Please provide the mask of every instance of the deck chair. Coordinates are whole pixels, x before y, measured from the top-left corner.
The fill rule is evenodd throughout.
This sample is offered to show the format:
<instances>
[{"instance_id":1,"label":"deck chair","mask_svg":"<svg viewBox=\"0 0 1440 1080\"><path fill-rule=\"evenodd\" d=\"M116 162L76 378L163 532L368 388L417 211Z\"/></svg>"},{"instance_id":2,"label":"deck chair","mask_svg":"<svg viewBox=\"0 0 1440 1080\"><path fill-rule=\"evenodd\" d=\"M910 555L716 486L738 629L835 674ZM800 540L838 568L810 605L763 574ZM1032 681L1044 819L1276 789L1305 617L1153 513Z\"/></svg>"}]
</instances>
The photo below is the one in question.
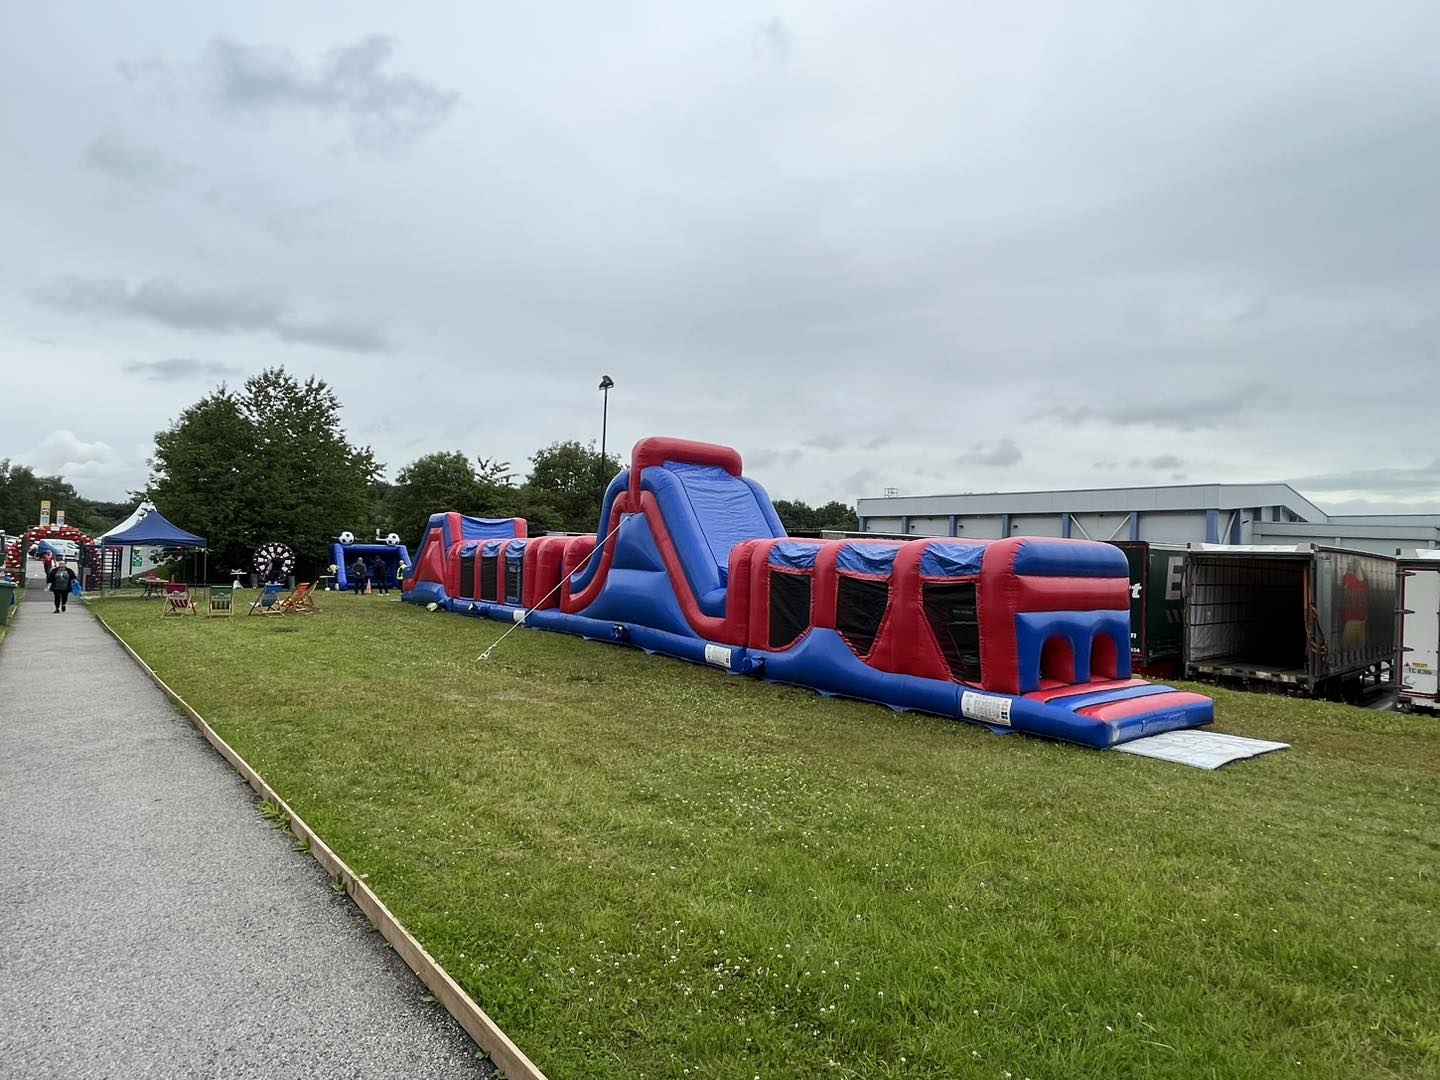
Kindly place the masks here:
<instances>
[{"instance_id":1,"label":"deck chair","mask_svg":"<svg viewBox=\"0 0 1440 1080\"><path fill-rule=\"evenodd\" d=\"M260 614L264 615L279 613L279 606L284 586L278 583L265 585L261 593L252 603L247 614L249 615Z\"/></svg>"},{"instance_id":2,"label":"deck chair","mask_svg":"<svg viewBox=\"0 0 1440 1080\"><path fill-rule=\"evenodd\" d=\"M313 598L314 588L313 583L306 582L298 584L294 591L280 602L279 607L282 612L289 613L314 613L318 611Z\"/></svg>"},{"instance_id":3,"label":"deck chair","mask_svg":"<svg viewBox=\"0 0 1440 1080\"><path fill-rule=\"evenodd\" d=\"M195 615L196 611L188 585L176 582L167 582L164 587L164 606L162 610L162 617L176 615Z\"/></svg>"},{"instance_id":4,"label":"deck chair","mask_svg":"<svg viewBox=\"0 0 1440 1080\"><path fill-rule=\"evenodd\" d=\"M218 617L227 618L233 616L233 597L234 587L230 585L210 586L207 609L207 618Z\"/></svg>"}]
</instances>

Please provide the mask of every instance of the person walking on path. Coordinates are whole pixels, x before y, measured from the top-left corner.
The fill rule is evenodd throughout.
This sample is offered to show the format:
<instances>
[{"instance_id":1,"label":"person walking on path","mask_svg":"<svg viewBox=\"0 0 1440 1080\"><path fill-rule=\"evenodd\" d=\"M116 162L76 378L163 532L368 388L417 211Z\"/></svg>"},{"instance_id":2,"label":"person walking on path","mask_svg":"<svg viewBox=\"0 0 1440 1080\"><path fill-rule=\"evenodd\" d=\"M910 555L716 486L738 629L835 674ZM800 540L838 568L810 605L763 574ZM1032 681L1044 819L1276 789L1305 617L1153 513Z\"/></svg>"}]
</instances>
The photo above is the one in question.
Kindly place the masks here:
<instances>
[{"instance_id":1,"label":"person walking on path","mask_svg":"<svg viewBox=\"0 0 1440 1080\"><path fill-rule=\"evenodd\" d=\"M350 573L354 590L357 596L362 595L369 572L369 568L362 556L357 555L355 560L350 569Z\"/></svg>"},{"instance_id":2,"label":"person walking on path","mask_svg":"<svg viewBox=\"0 0 1440 1080\"><path fill-rule=\"evenodd\" d=\"M54 613L60 613L67 610L68 597L75 584L75 576L72 570L63 562L59 562L47 573L47 584L54 597Z\"/></svg>"}]
</instances>

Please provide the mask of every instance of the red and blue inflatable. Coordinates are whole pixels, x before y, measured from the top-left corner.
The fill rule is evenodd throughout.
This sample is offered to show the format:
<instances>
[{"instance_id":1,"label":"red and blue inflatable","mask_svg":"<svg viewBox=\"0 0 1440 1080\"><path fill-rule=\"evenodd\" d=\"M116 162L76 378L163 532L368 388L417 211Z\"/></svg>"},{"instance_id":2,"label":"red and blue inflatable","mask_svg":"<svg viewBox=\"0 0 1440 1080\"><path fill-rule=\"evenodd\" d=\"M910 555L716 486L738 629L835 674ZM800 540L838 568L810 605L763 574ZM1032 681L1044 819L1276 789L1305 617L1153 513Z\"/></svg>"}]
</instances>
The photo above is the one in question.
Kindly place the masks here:
<instances>
[{"instance_id":1,"label":"red and blue inflatable","mask_svg":"<svg viewBox=\"0 0 1440 1080\"><path fill-rule=\"evenodd\" d=\"M527 537L525 519L476 519L449 512L432 516L402 593L405 601L624 644L753 676L850 697L1103 748L1136 738L1212 722L1211 699L1130 677L1129 575L1125 554L1113 546L1084 540L1020 537L990 541L931 538L906 541L806 540L787 537L764 488L743 475L737 450L672 438L648 438L635 445L630 466L608 484L597 535Z\"/></svg>"}]
</instances>

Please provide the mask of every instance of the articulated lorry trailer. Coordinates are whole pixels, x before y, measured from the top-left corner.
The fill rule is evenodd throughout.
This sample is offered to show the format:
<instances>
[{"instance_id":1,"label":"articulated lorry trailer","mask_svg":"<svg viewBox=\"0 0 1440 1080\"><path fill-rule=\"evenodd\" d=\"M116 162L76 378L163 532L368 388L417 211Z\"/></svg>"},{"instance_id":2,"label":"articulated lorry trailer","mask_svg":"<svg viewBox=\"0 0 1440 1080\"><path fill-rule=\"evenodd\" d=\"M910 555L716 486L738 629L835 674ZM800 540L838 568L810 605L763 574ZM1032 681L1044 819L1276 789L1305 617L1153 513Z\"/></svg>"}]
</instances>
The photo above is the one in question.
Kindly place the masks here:
<instances>
[{"instance_id":1,"label":"articulated lorry trailer","mask_svg":"<svg viewBox=\"0 0 1440 1080\"><path fill-rule=\"evenodd\" d=\"M1187 550L1183 545L1169 545L1140 540L1107 541L1125 553L1129 567L1130 582L1132 670L1141 675L1167 677L1180 675L1183 638L1183 574Z\"/></svg>"},{"instance_id":2,"label":"articulated lorry trailer","mask_svg":"<svg viewBox=\"0 0 1440 1080\"><path fill-rule=\"evenodd\" d=\"M1401 557L1399 561L1399 628L1397 636L1398 654L1395 662L1397 674L1396 707L1403 711L1421 709L1433 712L1440 711L1440 641L1440 551L1419 550L1411 557Z\"/></svg>"},{"instance_id":3,"label":"articulated lorry trailer","mask_svg":"<svg viewBox=\"0 0 1440 1080\"><path fill-rule=\"evenodd\" d=\"M1396 663L1397 561L1392 557L1316 545L1204 545L1190 545L1184 571L1184 667L1189 677L1224 679L1337 700L1359 701L1366 691L1392 682Z\"/></svg>"}]
</instances>

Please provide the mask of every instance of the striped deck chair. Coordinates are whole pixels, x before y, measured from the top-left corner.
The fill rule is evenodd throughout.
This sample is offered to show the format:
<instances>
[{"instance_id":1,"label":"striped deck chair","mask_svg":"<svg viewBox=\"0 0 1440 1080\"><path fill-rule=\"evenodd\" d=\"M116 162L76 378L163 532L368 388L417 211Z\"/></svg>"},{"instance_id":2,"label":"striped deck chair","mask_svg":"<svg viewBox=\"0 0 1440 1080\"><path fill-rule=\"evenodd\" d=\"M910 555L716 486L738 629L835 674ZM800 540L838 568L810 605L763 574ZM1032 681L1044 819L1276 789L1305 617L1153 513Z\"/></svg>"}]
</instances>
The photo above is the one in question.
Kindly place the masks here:
<instances>
[{"instance_id":1,"label":"striped deck chair","mask_svg":"<svg viewBox=\"0 0 1440 1080\"><path fill-rule=\"evenodd\" d=\"M261 614L263 615L279 613L280 609L281 595L284 589L283 584L268 584L263 587L262 593L252 602L247 615Z\"/></svg>"},{"instance_id":2,"label":"striped deck chair","mask_svg":"<svg viewBox=\"0 0 1440 1080\"><path fill-rule=\"evenodd\" d=\"M164 587L164 605L161 613L163 617L167 616L196 615L196 610L188 584L176 582L167 582Z\"/></svg>"},{"instance_id":3,"label":"striped deck chair","mask_svg":"<svg viewBox=\"0 0 1440 1080\"><path fill-rule=\"evenodd\" d=\"M210 586L207 609L207 618L218 617L227 618L233 616L233 597L234 587L230 585Z\"/></svg>"},{"instance_id":4,"label":"striped deck chair","mask_svg":"<svg viewBox=\"0 0 1440 1080\"><path fill-rule=\"evenodd\" d=\"M306 582L298 584L295 590L280 602L279 607L282 612L289 613L314 613L318 611L313 599L314 587L313 583Z\"/></svg>"}]
</instances>

